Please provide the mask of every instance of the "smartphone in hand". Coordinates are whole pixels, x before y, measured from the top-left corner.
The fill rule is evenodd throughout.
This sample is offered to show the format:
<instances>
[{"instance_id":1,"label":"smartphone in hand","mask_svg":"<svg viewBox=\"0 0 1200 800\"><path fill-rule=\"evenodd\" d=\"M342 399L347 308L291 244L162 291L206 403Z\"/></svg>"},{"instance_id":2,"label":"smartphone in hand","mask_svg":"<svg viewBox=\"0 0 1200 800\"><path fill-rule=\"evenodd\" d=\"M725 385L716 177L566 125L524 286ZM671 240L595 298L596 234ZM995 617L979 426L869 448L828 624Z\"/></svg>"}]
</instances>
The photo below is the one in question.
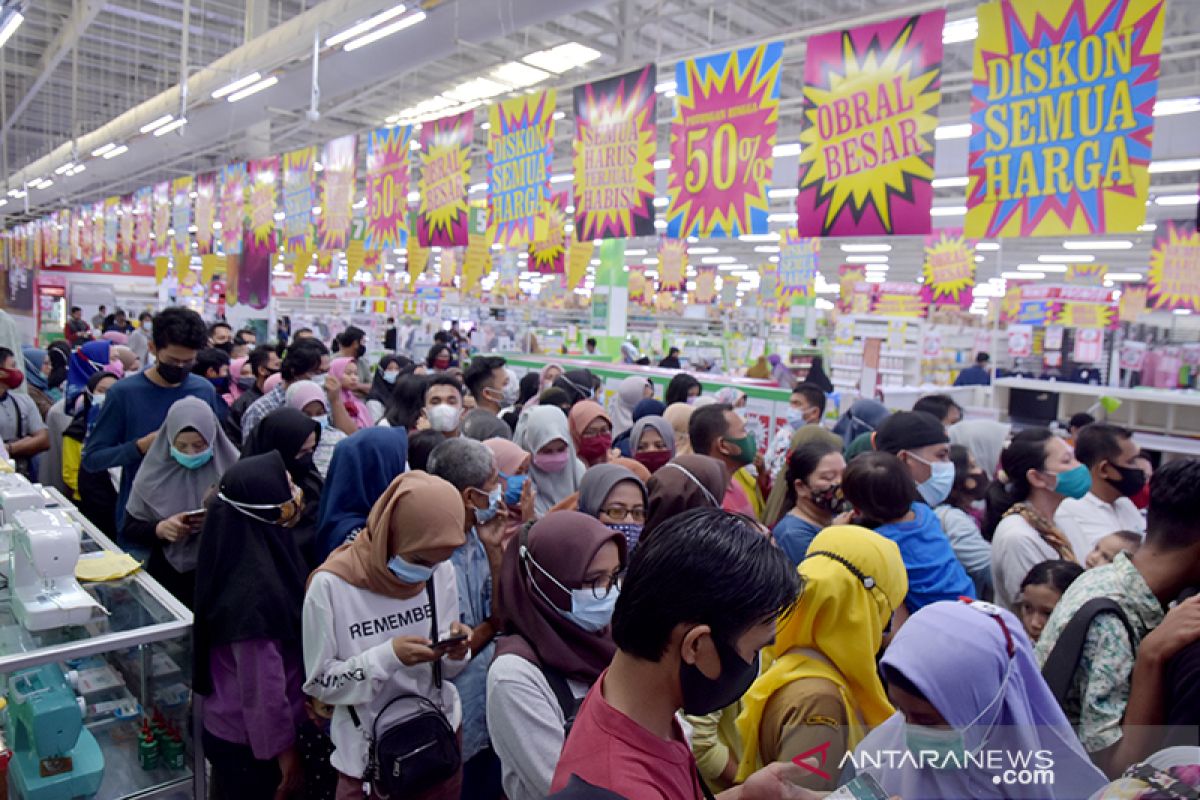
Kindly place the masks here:
<instances>
[{"instance_id":1,"label":"smartphone in hand","mask_svg":"<svg viewBox=\"0 0 1200 800\"><path fill-rule=\"evenodd\" d=\"M436 644L431 645L431 649L440 656L452 649L465 642L469 637L465 634L461 634L439 640Z\"/></svg>"}]
</instances>

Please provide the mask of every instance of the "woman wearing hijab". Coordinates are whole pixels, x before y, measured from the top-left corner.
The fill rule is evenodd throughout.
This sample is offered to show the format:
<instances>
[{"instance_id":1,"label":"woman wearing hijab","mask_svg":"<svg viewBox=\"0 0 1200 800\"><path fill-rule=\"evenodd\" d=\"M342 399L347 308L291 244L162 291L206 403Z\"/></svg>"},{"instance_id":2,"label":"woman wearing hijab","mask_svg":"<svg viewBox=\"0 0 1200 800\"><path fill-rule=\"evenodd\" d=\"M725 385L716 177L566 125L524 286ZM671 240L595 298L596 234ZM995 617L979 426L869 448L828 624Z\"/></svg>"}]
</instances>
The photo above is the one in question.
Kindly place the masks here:
<instances>
[{"instance_id":1,"label":"woman wearing hijab","mask_svg":"<svg viewBox=\"0 0 1200 800\"><path fill-rule=\"evenodd\" d=\"M313 454L313 462L319 476L324 479L328 472L337 444L348 437L346 433L333 426L330 417L327 396L323 388L314 382L305 380L296 382L289 386L286 392L287 407L301 412L316 423L320 432L316 448Z\"/></svg>"},{"instance_id":2,"label":"woman wearing hijab","mask_svg":"<svg viewBox=\"0 0 1200 800\"><path fill-rule=\"evenodd\" d=\"M363 797L363 778L368 760L367 732L372 731L377 716L389 702L406 693L426 699L444 715L452 730L459 730L462 714L458 693L450 679L462 671L469 651L465 640L445 649L434 649L431 642L471 633L460 621L455 571L449 560L452 553L466 542L463 499L456 487L424 472L410 472L393 480L372 507L365 526L354 539L335 550L312 576L303 604L303 645L307 680L303 691L326 704L335 705L330 733L335 749L330 760L339 773L338 798ZM412 800L458 800L461 790L461 771L428 790L411 796ZM399 700L388 714L417 710L411 701ZM384 429L376 429L351 437L366 436Z\"/></svg>"},{"instance_id":3,"label":"woman wearing hijab","mask_svg":"<svg viewBox=\"0 0 1200 800\"><path fill-rule=\"evenodd\" d=\"M759 355L754 365L748 368L745 374L746 378L761 380L766 380L770 378L770 368L768 365L766 355Z\"/></svg>"},{"instance_id":4,"label":"woman wearing hijab","mask_svg":"<svg viewBox=\"0 0 1200 800\"><path fill-rule=\"evenodd\" d=\"M87 384L82 406L67 426L62 437L61 475L60 480L67 488L79 511L111 539L117 538L115 511L119 498L109 471L91 472L82 468L81 455L87 436L94 426L108 389L117 381L117 376L107 372L99 372L92 375Z\"/></svg>"},{"instance_id":5,"label":"woman wearing hijab","mask_svg":"<svg viewBox=\"0 0 1200 800\"><path fill-rule=\"evenodd\" d=\"M302 518L295 523L293 534L308 564L314 568L319 562L316 556L316 534L319 505L324 481L314 462L314 455L322 435L322 429L317 421L303 412L290 407L283 407L271 412L253 429L242 450L242 460L273 451L282 457L291 481L304 492L304 508Z\"/></svg>"},{"instance_id":6,"label":"woman wearing hijab","mask_svg":"<svg viewBox=\"0 0 1200 800\"><path fill-rule=\"evenodd\" d=\"M531 461L531 454L523 450L510 440L505 438L491 438L482 442L494 455L502 487L504 488L504 501L507 508L509 523L504 535L506 541L518 532L526 520L534 519L535 490L529 477L528 472Z\"/></svg>"},{"instance_id":7,"label":"woman wearing hijab","mask_svg":"<svg viewBox=\"0 0 1200 800\"><path fill-rule=\"evenodd\" d=\"M848 449L855 440L864 435L873 433L890 413L883 404L871 399L861 399L854 402L833 427L833 432L842 437L844 447ZM847 459L851 458L851 454L847 451Z\"/></svg>"},{"instance_id":8,"label":"woman wearing hijab","mask_svg":"<svg viewBox=\"0 0 1200 800\"><path fill-rule=\"evenodd\" d=\"M569 421L571 432L578 456L587 467L607 462L612 448L613 430L611 421L600 404L590 400L584 400L574 404L569 415Z\"/></svg>"},{"instance_id":9,"label":"woman wearing hijab","mask_svg":"<svg viewBox=\"0 0 1200 800\"><path fill-rule=\"evenodd\" d=\"M561 389L566 392L572 405L585 400L591 400L595 392L597 382L592 373L586 369L578 369L565 372L553 381L553 387Z\"/></svg>"},{"instance_id":10,"label":"woman wearing hijab","mask_svg":"<svg viewBox=\"0 0 1200 800\"><path fill-rule=\"evenodd\" d=\"M195 569L194 691L203 697L203 740L205 755L212 768L211 796L220 800L251 799L274 800L277 791L287 794L303 788L303 772L296 745L296 732L304 718L301 611L308 568L302 557L293 526L302 518L303 493L291 484L283 459L277 451L242 459L225 473L206 517Z\"/></svg>"},{"instance_id":11,"label":"woman wearing hijab","mask_svg":"<svg viewBox=\"0 0 1200 800\"><path fill-rule=\"evenodd\" d=\"M644 481L628 468L615 463L596 466L588 470L580 484L577 502L578 511L598 520L610 529L621 533L625 538L628 552L631 556L641 535L644 525L648 500L647 491Z\"/></svg>"},{"instance_id":12,"label":"woman wearing hijab","mask_svg":"<svg viewBox=\"0 0 1200 800\"><path fill-rule=\"evenodd\" d=\"M676 456L687 455L692 453L688 431L688 426L694 407L686 403L674 403L667 406L661 416L671 425L674 435Z\"/></svg>"},{"instance_id":13,"label":"woman wearing hijab","mask_svg":"<svg viewBox=\"0 0 1200 800\"><path fill-rule=\"evenodd\" d=\"M540 384L539 392L553 386L555 382L565 371L562 365L557 363L549 363L542 368L539 374Z\"/></svg>"},{"instance_id":14,"label":"woman wearing hijab","mask_svg":"<svg viewBox=\"0 0 1200 800\"><path fill-rule=\"evenodd\" d=\"M68 413L75 413L77 399L85 390L88 379L95 373L103 370L109 365L111 358L111 344L106 341L93 341L85 344L70 354L66 376L65 407Z\"/></svg>"},{"instance_id":15,"label":"woman wearing hijab","mask_svg":"<svg viewBox=\"0 0 1200 800\"><path fill-rule=\"evenodd\" d=\"M230 407L244 392L243 379L250 378L250 385L254 384L248 357L243 357L230 360L229 372L230 378L228 386L228 392L221 396Z\"/></svg>"},{"instance_id":16,"label":"woman wearing hijab","mask_svg":"<svg viewBox=\"0 0 1200 800\"><path fill-rule=\"evenodd\" d=\"M322 493L318 522L318 557L330 553L366 524L372 505L394 479L405 471L409 437L404 431L391 428L373 428L354 434L335 450Z\"/></svg>"},{"instance_id":17,"label":"woman wearing hijab","mask_svg":"<svg viewBox=\"0 0 1200 800\"><path fill-rule=\"evenodd\" d=\"M501 419L507 424L511 430L515 430L518 421L525 408L532 407L537 404L536 398L542 390L540 377L539 373L529 372L522 376L518 383L519 391L517 401L512 409L500 415Z\"/></svg>"},{"instance_id":18,"label":"woman wearing hijab","mask_svg":"<svg viewBox=\"0 0 1200 800\"><path fill-rule=\"evenodd\" d=\"M610 412L614 435L619 435L630 429L634 423L633 413L635 408L642 400L653 396L653 386L649 379L642 376L628 376L619 383Z\"/></svg>"},{"instance_id":19,"label":"woman wearing hijab","mask_svg":"<svg viewBox=\"0 0 1200 800\"><path fill-rule=\"evenodd\" d=\"M187 396L173 404L142 462L134 481L126 510L123 534L134 543L151 549L146 570L191 609L200 534L205 518L205 497L224 472L238 460L238 452L225 435L211 407L197 398Z\"/></svg>"},{"instance_id":20,"label":"woman wearing hijab","mask_svg":"<svg viewBox=\"0 0 1200 800\"><path fill-rule=\"evenodd\" d=\"M346 410L358 430L373 426L374 421L368 408L358 400L355 392L362 387L358 380L357 360L353 358L341 357L331 360L329 373L340 381L342 386L341 394Z\"/></svg>"},{"instance_id":21,"label":"woman wearing hijab","mask_svg":"<svg viewBox=\"0 0 1200 800\"><path fill-rule=\"evenodd\" d=\"M653 534L654 530L672 517L691 509L707 507L720 508L729 482L724 466L713 457L692 454L677 457L655 473L647 484L648 498L646 521L642 535L643 539Z\"/></svg>"},{"instance_id":22,"label":"woman wearing hijab","mask_svg":"<svg viewBox=\"0 0 1200 800\"><path fill-rule=\"evenodd\" d=\"M823 356L817 355L812 358L810 367L806 376L804 382L814 384L827 394L832 394L834 390L833 384L824 370L823 360Z\"/></svg>"},{"instance_id":23,"label":"woman wearing hijab","mask_svg":"<svg viewBox=\"0 0 1200 800\"><path fill-rule=\"evenodd\" d=\"M372 420L376 423L385 417L391 408L394 401L393 390L406 366L411 367L411 361L392 355L385 355L381 359L372 379L366 402L367 407L370 412Z\"/></svg>"},{"instance_id":24,"label":"woman wearing hijab","mask_svg":"<svg viewBox=\"0 0 1200 800\"><path fill-rule=\"evenodd\" d=\"M552 507L577 490L586 468L577 457L566 417L557 408L539 405L522 416L514 439L515 445L532 454L529 474L536 490L535 513L539 516L545 515Z\"/></svg>"},{"instance_id":25,"label":"woman wearing hijab","mask_svg":"<svg viewBox=\"0 0 1200 800\"><path fill-rule=\"evenodd\" d=\"M895 712L877 674L874 661L892 617L907 592L907 575L898 547L892 541L857 525L825 528L813 541L808 556L798 566L805 590L793 612L778 621L775 644L776 658L743 698L743 709L738 723L743 749L738 775L740 781L769 762L790 760L828 742L832 744L825 756L827 764L839 764L844 754L855 749L866 733L865 728L882 724ZM836 773L826 780L813 773L803 786L816 792L834 789Z\"/></svg>"},{"instance_id":26,"label":"woman wearing hijab","mask_svg":"<svg viewBox=\"0 0 1200 800\"><path fill-rule=\"evenodd\" d=\"M34 401L43 420L47 417L48 412L55 399L50 396L50 390L46 379L49 373L50 367L47 358L46 351L30 347L23 347L25 381L28 394Z\"/></svg>"},{"instance_id":27,"label":"woman wearing hijab","mask_svg":"<svg viewBox=\"0 0 1200 800\"><path fill-rule=\"evenodd\" d=\"M661 417L665 411L666 406L660 401L653 398L642 399L635 407L632 416L634 425L646 417L653 416ZM631 427L615 438L613 442L613 448L620 452L621 456L627 458L633 458L633 449L630 440L633 430Z\"/></svg>"},{"instance_id":28,"label":"woman wearing hijab","mask_svg":"<svg viewBox=\"0 0 1200 800\"><path fill-rule=\"evenodd\" d=\"M643 465L651 474L655 473L675 456L675 436L673 428L663 417L651 415L640 418L632 429L629 442L634 460Z\"/></svg>"},{"instance_id":29,"label":"woman wearing hijab","mask_svg":"<svg viewBox=\"0 0 1200 800\"><path fill-rule=\"evenodd\" d=\"M581 512L563 511L551 513L533 526L519 544L507 547L502 560L499 587L504 633L488 673L487 719L493 745L501 762L504 793L509 800L537 800L547 795L565 737L565 725L586 693L608 665L615 651L610 632L610 619L619 591L619 575L627 562L624 537Z\"/></svg>"},{"instance_id":30,"label":"woman wearing hijab","mask_svg":"<svg viewBox=\"0 0 1200 800\"><path fill-rule=\"evenodd\" d=\"M771 354L768 358L768 362L771 367L771 378L782 388L789 391L794 387L797 381L795 375L778 354Z\"/></svg>"},{"instance_id":31,"label":"woman wearing hijab","mask_svg":"<svg viewBox=\"0 0 1200 800\"><path fill-rule=\"evenodd\" d=\"M47 376L47 383L50 390L57 393L56 400L63 396L63 384L67 377L72 353L71 346L64 340L56 340L46 348L47 357L50 363L50 370Z\"/></svg>"},{"instance_id":32,"label":"woman wearing hijab","mask_svg":"<svg viewBox=\"0 0 1200 800\"><path fill-rule=\"evenodd\" d=\"M1001 454L1011 432L1011 425L991 420L963 420L950 427L948 432L951 443L964 446L971 452L976 464L986 475L989 481L994 478L999 468Z\"/></svg>"},{"instance_id":33,"label":"woman wearing hijab","mask_svg":"<svg viewBox=\"0 0 1200 800\"><path fill-rule=\"evenodd\" d=\"M852 759L857 772L871 774L889 795L918 800L941 798L1039 798L1043 800L1089 797L1108 781L1090 760L1042 676L1022 624L1011 613L980 602L942 601L925 607L911 616L894 636L879 665L896 713L862 740ZM1053 768L1053 784L1021 786L1001 784L1000 776L965 754L998 752L1017 758L1043 752ZM906 752L933 751L922 766L912 759L878 762L871 757L884 751ZM1005 763L1001 769L1022 767Z\"/></svg>"}]
</instances>

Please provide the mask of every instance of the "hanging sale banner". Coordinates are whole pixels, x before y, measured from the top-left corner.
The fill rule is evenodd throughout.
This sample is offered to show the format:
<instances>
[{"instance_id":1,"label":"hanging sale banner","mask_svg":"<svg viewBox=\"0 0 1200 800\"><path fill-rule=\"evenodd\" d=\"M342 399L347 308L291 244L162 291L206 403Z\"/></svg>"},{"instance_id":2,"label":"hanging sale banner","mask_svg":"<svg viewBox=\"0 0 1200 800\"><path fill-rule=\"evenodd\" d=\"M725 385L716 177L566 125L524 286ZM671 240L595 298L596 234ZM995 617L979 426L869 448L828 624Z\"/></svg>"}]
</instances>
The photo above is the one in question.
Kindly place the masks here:
<instances>
[{"instance_id":1,"label":"hanging sale banner","mask_svg":"<svg viewBox=\"0 0 1200 800\"><path fill-rule=\"evenodd\" d=\"M873 314L921 318L926 316L927 304L924 298L921 285L912 282L882 282L874 286L875 292L871 310Z\"/></svg>"},{"instance_id":2,"label":"hanging sale banner","mask_svg":"<svg viewBox=\"0 0 1200 800\"><path fill-rule=\"evenodd\" d=\"M224 253L227 257L242 253L242 235L246 212L246 192L247 170L245 163L224 166L219 173L219 215L222 228L221 239Z\"/></svg>"},{"instance_id":3,"label":"hanging sale banner","mask_svg":"<svg viewBox=\"0 0 1200 800\"><path fill-rule=\"evenodd\" d=\"M865 283L866 273L864 267L857 265L843 264L838 267L839 285L839 310L845 313L864 313L870 310L868 301L865 308L861 307L861 303L854 299L864 294L856 291L859 284ZM869 293L865 293L869 299Z\"/></svg>"},{"instance_id":4,"label":"hanging sale banner","mask_svg":"<svg viewBox=\"0 0 1200 800\"><path fill-rule=\"evenodd\" d=\"M478 296L480 288L479 284L483 275L491 272L490 245L484 233L473 233L463 256L460 281L460 291L466 296Z\"/></svg>"},{"instance_id":5,"label":"hanging sale banner","mask_svg":"<svg viewBox=\"0 0 1200 800\"><path fill-rule=\"evenodd\" d=\"M323 166L321 192L321 213L318 220L319 238L319 248L324 251L343 250L348 242L353 218L353 208L356 180L357 137L352 134L325 143L322 159Z\"/></svg>"},{"instance_id":6,"label":"hanging sale banner","mask_svg":"<svg viewBox=\"0 0 1200 800\"><path fill-rule=\"evenodd\" d=\"M628 280L628 302L640 305L646 304L649 300L647 288L647 279L645 273L645 268L640 266L629 267Z\"/></svg>"},{"instance_id":7,"label":"hanging sale banner","mask_svg":"<svg viewBox=\"0 0 1200 800\"><path fill-rule=\"evenodd\" d=\"M1103 329L1109 327L1113 321L1113 310L1110 305L1094 303L1074 302L1064 302L1059 306L1055 323L1064 327L1077 328L1092 328Z\"/></svg>"},{"instance_id":8,"label":"hanging sale banner","mask_svg":"<svg viewBox=\"0 0 1200 800\"><path fill-rule=\"evenodd\" d=\"M567 262L566 289L572 290L581 286L595 250L594 241L571 241Z\"/></svg>"},{"instance_id":9,"label":"hanging sale banner","mask_svg":"<svg viewBox=\"0 0 1200 800\"><path fill-rule=\"evenodd\" d=\"M1123 287L1119 301L1118 311L1119 321L1131 323L1137 321L1147 310L1149 299L1149 289L1147 285L1127 285Z\"/></svg>"},{"instance_id":10,"label":"hanging sale banner","mask_svg":"<svg viewBox=\"0 0 1200 800\"><path fill-rule=\"evenodd\" d=\"M134 219L132 211L132 196L127 195L119 199L120 203L118 207L118 235L117 254L118 260L127 263L132 260ZM54 255L58 255L57 251ZM56 259L55 263L59 263Z\"/></svg>"},{"instance_id":11,"label":"hanging sale banner","mask_svg":"<svg viewBox=\"0 0 1200 800\"><path fill-rule=\"evenodd\" d=\"M420 201L417 217L417 235L421 246L460 246L469 244L468 216L469 208L467 197L469 176L471 165L470 151L473 138L474 111L468 111L462 114L424 123L422 127L420 156L421 172L419 183Z\"/></svg>"},{"instance_id":12,"label":"hanging sale banner","mask_svg":"<svg viewBox=\"0 0 1200 800\"><path fill-rule=\"evenodd\" d=\"M795 305L813 300L820 248L820 239L801 236L795 229L788 229L781 233L776 289L776 295L783 303Z\"/></svg>"},{"instance_id":13,"label":"hanging sale banner","mask_svg":"<svg viewBox=\"0 0 1200 800\"><path fill-rule=\"evenodd\" d=\"M151 236L154 241L153 248L155 255L169 255L170 249L169 234L172 210L170 190L170 184L165 181L153 185L153 228Z\"/></svg>"},{"instance_id":14,"label":"hanging sale banner","mask_svg":"<svg viewBox=\"0 0 1200 800\"><path fill-rule=\"evenodd\" d=\"M1001 0L980 5L974 56L966 231L970 237L1016 237L1133 232L1144 222L1165 5L1157 0L1074 0L1068 3L1039 0Z\"/></svg>"},{"instance_id":15,"label":"hanging sale banner","mask_svg":"<svg viewBox=\"0 0 1200 800\"><path fill-rule=\"evenodd\" d=\"M699 266L695 280L695 287L693 295L693 302L697 304L711 304L716 296L716 288L717 266Z\"/></svg>"},{"instance_id":16,"label":"hanging sale banner","mask_svg":"<svg viewBox=\"0 0 1200 800\"><path fill-rule=\"evenodd\" d=\"M546 90L495 103L490 108L488 138L488 172L489 198L488 219L489 239L508 248L542 240L547 236L550 176L554 147L556 90Z\"/></svg>"},{"instance_id":17,"label":"hanging sale banner","mask_svg":"<svg viewBox=\"0 0 1200 800\"><path fill-rule=\"evenodd\" d=\"M668 179L667 235L673 238L700 237L727 237L768 232L768 191L770 187L778 121L780 64L784 43L776 42L706 57L681 61L676 66L677 94L670 143L671 164Z\"/></svg>"},{"instance_id":18,"label":"hanging sale banner","mask_svg":"<svg viewBox=\"0 0 1200 800\"><path fill-rule=\"evenodd\" d=\"M194 208L194 223L197 229L195 236L198 251L202 256L213 253L214 247L213 238L215 215L215 190L216 176L212 173L197 176L195 189L196 193Z\"/></svg>"},{"instance_id":19,"label":"hanging sale banner","mask_svg":"<svg viewBox=\"0 0 1200 800\"><path fill-rule=\"evenodd\" d=\"M294 255L311 252L314 247L312 210L315 205L315 175L316 147L308 147L285 153L282 158L283 186L283 205L284 217L282 225L284 252Z\"/></svg>"},{"instance_id":20,"label":"hanging sale banner","mask_svg":"<svg viewBox=\"0 0 1200 800\"><path fill-rule=\"evenodd\" d=\"M653 201L655 195L656 111L656 66L652 64L626 74L574 88L575 137L574 142L574 196L576 239L587 240L653 235L655 215Z\"/></svg>"},{"instance_id":21,"label":"hanging sale banner","mask_svg":"<svg viewBox=\"0 0 1200 800\"><path fill-rule=\"evenodd\" d=\"M925 286L931 302L936 306L953 306L965 309L969 308L972 302L976 266L974 244L963 237L961 230L939 230L925 238L923 271Z\"/></svg>"},{"instance_id":22,"label":"hanging sale banner","mask_svg":"<svg viewBox=\"0 0 1200 800\"><path fill-rule=\"evenodd\" d=\"M183 176L172 180L172 201L171 224L174 231L173 244L173 252L186 258L190 255L190 244L189 229L191 222L191 194L193 183L193 176Z\"/></svg>"},{"instance_id":23,"label":"hanging sale banner","mask_svg":"<svg viewBox=\"0 0 1200 800\"><path fill-rule=\"evenodd\" d=\"M1189 309L1200 312L1200 233L1193 222L1171 220L1160 224L1152 252L1150 268L1147 277L1151 305L1155 309Z\"/></svg>"},{"instance_id":24,"label":"hanging sale banner","mask_svg":"<svg viewBox=\"0 0 1200 800\"><path fill-rule=\"evenodd\" d=\"M277 205L277 190L279 183L279 157L272 157L249 162L250 189L249 212L249 229L252 236L246 239L252 239L257 247L265 249L269 253L275 252L275 240L276 224L274 216ZM239 297L245 297L239 291Z\"/></svg>"},{"instance_id":25,"label":"hanging sale banner","mask_svg":"<svg viewBox=\"0 0 1200 800\"><path fill-rule=\"evenodd\" d=\"M106 263L106 231L104 201L97 201L91 208L89 221L93 228L93 261L100 264ZM30 256L32 259L32 247L30 247Z\"/></svg>"},{"instance_id":26,"label":"hanging sale banner","mask_svg":"<svg viewBox=\"0 0 1200 800\"><path fill-rule=\"evenodd\" d=\"M547 235L543 241L532 243L529 248L528 271L546 274L564 274L565 270L566 243L565 230L566 219L565 211L568 195L564 193L556 193L552 195L546 214L548 222Z\"/></svg>"},{"instance_id":27,"label":"hanging sale banner","mask_svg":"<svg viewBox=\"0 0 1200 800\"><path fill-rule=\"evenodd\" d=\"M943 9L928 13L809 37L805 62L804 108L800 160L797 230L808 236L918 234L929 233L934 169L934 134L941 95Z\"/></svg>"},{"instance_id":28,"label":"hanging sale banner","mask_svg":"<svg viewBox=\"0 0 1200 800\"><path fill-rule=\"evenodd\" d=\"M120 204L120 197L110 197L103 200L103 229L104 247L103 262L107 264L113 264L117 261L118 255L117 250L119 234L119 221L118 212Z\"/></svg>"},{"instance_id":29,"label":"hanging sale banner","mask_svg":"<svg viewBox=\"0 0 1200 800\"><path fill-rule=\"evenodd\" d=\"M685 276L687 265L687 243L682 240L661 237L659 241L658 254L659 261L658 268L660 290L673 292L683 288L685 281Z\"/></svg>"},{"instance_id":30,"label":"hanging sale banner","mask_svg":"<svg viewBox=\"0 0 1200 800\"><path fill-rule=\"evenodd\" d=\"M150 236L153 227L152 187L144 187L134 192L133 205L133 212L135 220L133 258L144 265L150 263L152 256L152 241Z\"/></svg>"},{"instance_id":31,"label":"hanging sale banner","mask_svg":"<svg viewBox=\"0 0 1200 800\"><path fill-rule=\"evenodd\" d=\"M1100 287L1106 278L1108 267L1104 264L1069 264L1065 279L1067 284Z\"/></svg>"},{"instance_id":32,"label":"hanging sale banner","mask_svg":"<svg viewBox=\"0 0 1200 800\"><path fill-rule=\"evenodd\" d=\"M410 178L410 151L413 134L411 125L377 129L369 134L366 161L366 192L367 202L364 246L370 251L393 250L406 246L408 235L408 197Z\"/></svg>"}]
</instances>

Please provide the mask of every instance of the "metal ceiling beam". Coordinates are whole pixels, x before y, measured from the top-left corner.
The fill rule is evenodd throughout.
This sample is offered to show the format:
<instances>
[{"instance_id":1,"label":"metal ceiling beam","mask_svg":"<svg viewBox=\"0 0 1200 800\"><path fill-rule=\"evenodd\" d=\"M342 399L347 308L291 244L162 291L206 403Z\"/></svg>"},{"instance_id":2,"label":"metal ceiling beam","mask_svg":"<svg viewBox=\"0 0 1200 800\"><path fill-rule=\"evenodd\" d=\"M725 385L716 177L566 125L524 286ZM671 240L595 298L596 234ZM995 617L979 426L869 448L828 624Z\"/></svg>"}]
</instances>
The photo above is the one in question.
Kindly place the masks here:
<instances>
[{"instance_id":1,"label":"metal ceiling beam","mask_svg":"<svg viewBox=\"0 0 1200 800\"><path fill-rule=\"evenodd\" d=\"M69 52L76 46L83 34L105 5L104 0L79 0L72 15L68 19L40 59L36 67L37 75L21 99L4 121L3 131L7 133L34 98L53 72Z\"/></svg>"}]
</instances>

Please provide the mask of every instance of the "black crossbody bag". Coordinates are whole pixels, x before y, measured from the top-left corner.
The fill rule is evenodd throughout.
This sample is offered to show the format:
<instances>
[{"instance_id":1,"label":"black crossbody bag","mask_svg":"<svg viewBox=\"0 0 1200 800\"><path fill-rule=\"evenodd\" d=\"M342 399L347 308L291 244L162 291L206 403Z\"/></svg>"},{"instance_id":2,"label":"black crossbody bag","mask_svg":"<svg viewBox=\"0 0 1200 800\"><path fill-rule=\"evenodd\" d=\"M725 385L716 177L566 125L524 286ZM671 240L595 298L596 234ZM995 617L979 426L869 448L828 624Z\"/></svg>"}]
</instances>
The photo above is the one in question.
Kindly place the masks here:
<instances>
[{"instance_id":1,"label":"black crossbody bag","mask_svg":"<svg viewBox=\"0 0 1200 800\"><path fill-rule=\"evenodd\" d=\"M375 717L368 743L368 759L363 782L364 795L369 796L372 790L382 798L402 798L414 796L444 782L457 772L461 764L461 751L457 735L439 705L420 695L405 693L390 700ZM431 577L426 584L432 622L431 640L435 646L439 638L434 581ZM440 695L442 683L440 658L431 663L435 685ZM356 727L361 727L360 719L351 705L349 713ZM383 722L385 715L392 708L398 709L389 721Z\"/></svg>"}]
</instances>

